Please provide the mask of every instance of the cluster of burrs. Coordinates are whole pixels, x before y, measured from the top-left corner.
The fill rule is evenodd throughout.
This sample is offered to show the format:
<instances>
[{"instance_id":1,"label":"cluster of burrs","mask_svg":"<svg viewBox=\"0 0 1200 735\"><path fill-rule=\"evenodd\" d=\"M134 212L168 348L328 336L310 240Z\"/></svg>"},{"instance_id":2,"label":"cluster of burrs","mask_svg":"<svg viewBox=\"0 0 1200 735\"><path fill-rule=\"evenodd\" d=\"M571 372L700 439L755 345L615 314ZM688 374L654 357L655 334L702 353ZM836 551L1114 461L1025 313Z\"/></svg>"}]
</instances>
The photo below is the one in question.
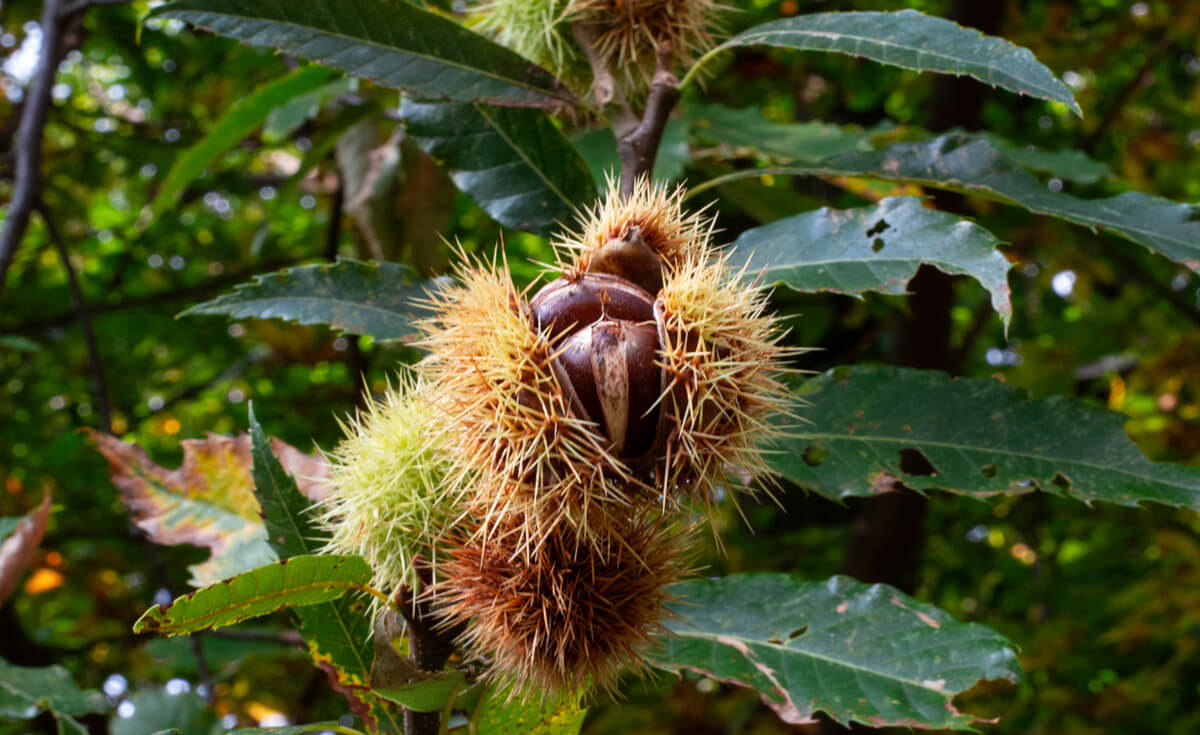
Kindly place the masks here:
<instances>
[{"instance_id":1,"label":"cluster of burrs","mask_svg":"<svg viewBox=\"0 0 1200 735\"><path fill-rule=\"evenodd\" d=\"M709 509L721 495L749 489L767 473L763 447L779 430L775 422L788 411L790 393L781 379L792 350L781 345L782 332L758 285L713 246L713 219L683 210L682 193L641 182L629 198L611 186L604 201L583 217L578 230L555 243L559 258L547 282L534 292L515 288L504 261L462 263L454 283L429 295L433 315L421 325L428 356L418 367L419 379L409 380L349 427L350 437L333 455L335 492L325 512L336 552L363 554L391 589L416 580L411 561L418 552L436 560L437 581L430 590L444 625L461 629L463 650L488 663L489 672L520 690L553 693L613 685L620 671L641 669L643 653L665 620L669 586L688 570L682 509Z\"/></svg>"}]
</instances>

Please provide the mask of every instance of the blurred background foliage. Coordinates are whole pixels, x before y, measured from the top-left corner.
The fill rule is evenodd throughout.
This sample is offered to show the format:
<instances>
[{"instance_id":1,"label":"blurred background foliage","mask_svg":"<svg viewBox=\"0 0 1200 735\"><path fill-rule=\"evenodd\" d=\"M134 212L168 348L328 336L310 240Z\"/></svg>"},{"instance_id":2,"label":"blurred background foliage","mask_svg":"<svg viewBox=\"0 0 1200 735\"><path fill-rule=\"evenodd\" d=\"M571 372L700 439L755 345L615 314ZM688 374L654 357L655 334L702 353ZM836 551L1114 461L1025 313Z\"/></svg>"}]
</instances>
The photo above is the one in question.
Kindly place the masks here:
<instances>
[{"instance_id":1,"label":"blurred background foliage","mask_svg":"<svg viewBox=\"0 0 1200 735\"><path fill-rule=\"evenodd\" d=\"M530 280L550 252L544 239L500 228L396 131L396 92L342 80L274 113L263 128L209 166L172 210L150 221L144 213L172 162L238 100L296 65L292 60L165 21L136 33L146 2L94 6L68 32L47 131L44 200L62 232L95 322L103 379L99 385L77 322L63 266L36 217L0 300L0 516L26 513L49 491L56 508L34 569L0 615L0 657L24 665L66 664L83 687L100 688L118 705L111 732L149 732L168 725L202 733L213 727L337 719L345 707L283 629L257 628L189 640L136 638L129 626L148 604L186 589L187 568L207 553L190 547L151 548L134 533L102 460L78 428L95 427L135 441L166 467L179 463L181 438L245 431L249 399L267 431L304 450L332 447L364 388L377 392L414 350L290 324L174 316L255 274L341 255L402 261L432 273L451 260L442 237L487 254L501 241L519 279ZM1019 644L1027 683L977 687L962 704L1001 721L981 728L992 733L1200 732L1200 519L1185 510L1094 508L1040 494L985 503L944 495L931 497L914 557L912 590L957 617L990 625ZM1085 115L1079 120L1065 108L977 86L976 98L947 98L936 78L841 56L744 50L714 66L703 94L690 88L679 118L707 103L757 110L772 122L823 120L888 140L921 137L945 123L944 106L973 106L963 118L1016 145L1086 153L1042 179L1052 189L1092 197L1134 188L1177 200L1200 201L1200 3L1183 0L997 0L999 27L988 30L1029 48L1074 89ZM960 375L993 376L1035 393L1074 395L1128 414L1130 435L1152 459L1196 464L1200 452L1200 278L1132 243L1003 206L968 198L957 205L1009 244L1015 317L1007 339L979 284L955 278L949 317ZM836 504L783 487L775 504L748 506L753 535L731 510L721 524L727 555L707 544L702 562L711 573L780 569L818 580L843 569L863 503ZM584 732L767 733L789 731L751 693L704 680L658 677L626 686L627 700L594 706ZM906 298L780 294L776 306L790 317L797 343L823 348L804 359L811 370L853 362L895 362ZM715 201L727 241L749 226L818 206L854 206L913 186L761 177L715 188L696 199ZM40 40L37 1L0 2L0 144L8 151ZM754 159L708 145L699 129L679 122L669 133L660 174L696 184ZM969 2L741 0L725 24L730 32L781 16L830 10L911 8L949 17ZM598 168L611 153L582 120L566 124ZM0 199L11 195L11 154L0 159ZM369 175L386 190L354 196Z\"/></svg>"}]
</instances>

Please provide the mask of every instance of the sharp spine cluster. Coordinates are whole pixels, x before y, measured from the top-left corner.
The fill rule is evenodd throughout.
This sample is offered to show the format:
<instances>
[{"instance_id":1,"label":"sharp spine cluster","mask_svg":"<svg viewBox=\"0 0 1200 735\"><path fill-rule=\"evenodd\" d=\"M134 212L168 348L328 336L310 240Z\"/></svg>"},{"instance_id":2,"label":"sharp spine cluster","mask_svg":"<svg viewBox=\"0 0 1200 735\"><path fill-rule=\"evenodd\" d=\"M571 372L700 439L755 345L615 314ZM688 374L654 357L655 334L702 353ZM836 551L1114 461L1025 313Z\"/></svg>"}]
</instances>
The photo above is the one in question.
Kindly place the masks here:
<instances>
[{"instance_id":1,"label":"sharp spine cluster","mask_svg":"<svg viewBox=\"0 0 1200 735\"><path fill-rule=\"evenodd\" d=\"M633 196L624 199L613 182L603 203L582 218L580 230L558 241L558 276L531 298L514 288L504 263L472 262L460 267L458 284L430 296L434 316L422 324L428 355L421 370L435 388L432 406L445 426L452 484L463 489L466 522L456 533L436 591L447 625L465 624L464 645L491 662L491 671L523 691L557 691L612 685L619 670L640 665L640 652L666 613L665 586L683 575L682 536L671 528L673 510L693 500L709 505L732 472L749 482L766 474L761 444L779 432L772 418L789 412L789 393L779 377L793 351L780 345L783 332L766 309L766 296L712 246L713 219L683 210L682 193L640 182Z\"/></svg>"}]
</instances>

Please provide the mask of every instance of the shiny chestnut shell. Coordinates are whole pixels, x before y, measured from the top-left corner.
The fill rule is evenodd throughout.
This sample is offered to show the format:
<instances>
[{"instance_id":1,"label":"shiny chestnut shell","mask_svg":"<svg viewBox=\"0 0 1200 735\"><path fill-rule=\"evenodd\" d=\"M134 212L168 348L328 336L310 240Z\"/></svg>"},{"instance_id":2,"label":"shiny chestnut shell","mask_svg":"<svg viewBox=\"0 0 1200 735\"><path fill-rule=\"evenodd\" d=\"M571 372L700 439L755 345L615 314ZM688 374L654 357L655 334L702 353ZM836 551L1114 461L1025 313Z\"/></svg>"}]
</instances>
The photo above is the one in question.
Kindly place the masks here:
<instances>
[{"instance_id":1,"label":"shiny chestnut shell","mask_svg":"<svg viewBox=\"0 0 1200 735\"><path fill-rule=\"evenodd\" d=\"M658 401L662 388L661 370L656 363L659 346L659 334L654 315L654 299L648 292L623 278L606 274L587 273L573 278L560 278L548 284L536 294L529 305L536 325L555 341L557 367L578 400L576 407L595 423L608 439L615 454L622 457L640 457L651 451L656 441L659 418Z\"/></svg>"}]
</instances>

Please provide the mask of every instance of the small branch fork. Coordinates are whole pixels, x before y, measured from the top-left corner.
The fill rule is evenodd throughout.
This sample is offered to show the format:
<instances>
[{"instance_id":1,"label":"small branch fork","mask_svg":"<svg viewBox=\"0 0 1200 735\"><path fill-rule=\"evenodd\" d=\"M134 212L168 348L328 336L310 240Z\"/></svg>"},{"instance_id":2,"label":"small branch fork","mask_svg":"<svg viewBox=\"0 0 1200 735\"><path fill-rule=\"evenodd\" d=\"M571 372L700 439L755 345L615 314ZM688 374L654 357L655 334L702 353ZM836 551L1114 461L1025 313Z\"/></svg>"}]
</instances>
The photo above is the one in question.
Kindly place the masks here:
<instances>
[{"instance_id":1,"label":"small branch fork","mask_svg":"<svg viewBox=\"0 0 1200 735\"><path fill-rule=\"evenodd\" d=\"M622 168L621 183L623 196L628 197L632 195L636 181L642 178L649 178L653 170L667 122L672 111L680 97L679 80L671 71L672 50L667 43L659 47L655 72L644 112L640 122L632 131L618 137L618 150Z\"/></svg>"},{"instance_id":2,"label":"small branch fork","mask_svg":"<svg viewBox=\"0 0 1200 735\"><path fill-rule=\"evenodd\" d=\"M639 178L649 178L653 170L664 132L671 113L680 97L680 80L672 73L673 50L670 44L661 44L657 50L656 67L645 107L640 118L632 109L620 85L597 47L598 30L591 24L580 22L573 25L574 36L584 51L592 70L594 82L593 97L604 109L614 127L621 166L621 188L623 196L630 197Z\"/></svg>"}]
</instances>

